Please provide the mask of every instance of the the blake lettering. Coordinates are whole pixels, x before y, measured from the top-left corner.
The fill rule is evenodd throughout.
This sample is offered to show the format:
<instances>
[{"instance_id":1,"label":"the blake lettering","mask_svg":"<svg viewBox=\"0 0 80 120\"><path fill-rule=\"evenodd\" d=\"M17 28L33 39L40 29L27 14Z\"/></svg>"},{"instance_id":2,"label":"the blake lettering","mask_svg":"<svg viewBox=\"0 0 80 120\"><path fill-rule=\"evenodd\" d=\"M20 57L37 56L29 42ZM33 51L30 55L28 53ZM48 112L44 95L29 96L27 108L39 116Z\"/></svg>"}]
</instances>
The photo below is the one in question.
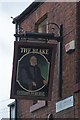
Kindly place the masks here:
<instances>
[{"instance_id":1,"label":"the blake lettering","mask_svg":"<svg viewBox=\"0 0 80 120\"><path fill-rule=\"evenodd\" d=\"M23 54L27 53L31 53L29 52L36 53L45 54L49 54L49 50L47 49L38 49L32 48L34 49L30 48L23 48L21 47L20 49L21 53L25 53Z\"/></svg>"}]
</instances>

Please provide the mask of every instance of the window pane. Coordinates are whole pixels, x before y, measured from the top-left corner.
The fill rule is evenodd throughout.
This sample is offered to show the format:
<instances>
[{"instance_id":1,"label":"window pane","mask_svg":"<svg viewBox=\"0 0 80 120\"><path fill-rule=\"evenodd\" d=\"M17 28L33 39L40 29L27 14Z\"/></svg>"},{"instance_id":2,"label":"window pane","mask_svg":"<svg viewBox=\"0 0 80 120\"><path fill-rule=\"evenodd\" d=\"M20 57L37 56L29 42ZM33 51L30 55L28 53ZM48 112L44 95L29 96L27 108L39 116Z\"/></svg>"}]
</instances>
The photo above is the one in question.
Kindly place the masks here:
<instances>
[{"instance_id":1,"label":"window pane","mask_svg":"<svg viewBox=\"0 0 80 120\"><path fill-rule=\"evenodd\" d=\"M47 23L48 25L47 19L47 17L45 20L41 22L38 26L38 32L39 32L43 33L48 32L48 27Z\"/></svg>"}]
</instances>

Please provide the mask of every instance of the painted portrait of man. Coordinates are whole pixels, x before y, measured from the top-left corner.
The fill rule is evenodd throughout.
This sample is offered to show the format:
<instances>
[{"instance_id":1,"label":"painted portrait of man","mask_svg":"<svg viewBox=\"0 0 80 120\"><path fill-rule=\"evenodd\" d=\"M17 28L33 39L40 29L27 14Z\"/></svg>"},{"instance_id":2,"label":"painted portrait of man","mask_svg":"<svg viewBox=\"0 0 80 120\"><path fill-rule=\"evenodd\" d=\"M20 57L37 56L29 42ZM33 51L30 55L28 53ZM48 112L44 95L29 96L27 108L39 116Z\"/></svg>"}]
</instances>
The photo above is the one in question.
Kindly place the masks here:
<instances>
[{"instance_id":1,"label":"painted portrait of man","mask_svg":"<svg viewBox=\"0 0 80 120\"><path fill-rule=\"evenodd\" d=\"M22 57L18 62L17 73L17 81L21 88L27 91L33 92L38 91L45 87L48 83L49 67L49 63L45 57L46 56L44 56L40 54L30 53L28 54L27 54L23 56Z\"/></svg>"}]
</instances>

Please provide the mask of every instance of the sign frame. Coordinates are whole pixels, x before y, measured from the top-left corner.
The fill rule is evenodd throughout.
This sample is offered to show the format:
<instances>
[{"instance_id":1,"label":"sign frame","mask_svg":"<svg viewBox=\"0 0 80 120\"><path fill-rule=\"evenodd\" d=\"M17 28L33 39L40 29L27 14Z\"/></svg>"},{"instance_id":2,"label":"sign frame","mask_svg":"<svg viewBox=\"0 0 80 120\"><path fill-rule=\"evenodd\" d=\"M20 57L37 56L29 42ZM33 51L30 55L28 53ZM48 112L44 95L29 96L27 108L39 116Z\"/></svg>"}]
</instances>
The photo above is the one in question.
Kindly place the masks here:
<instances>
[{"instance_id":1,"label":"sign frame","mask_svg":"<svg viewBox=\"0 0 80 120\"><path fill-rule=\"evenodd\" d=\"M12 74L11 89L10 98L13 99L22 99L37 100L51 100L52 88L53 83L54 71L55 62L56 52L57 44L41 43L34 43L28 42L18 41L14 41L14 50L13 63ZM31 91L24 87L20 86L21 82L19 85L20 80L19 82L16 80L19 72L17 71L19 71L18 66L18 62L20 67L21 62L23 63L22 61L27 58L28 60L28 57L32 56L32 54L36 54L38 59L42 59L42 61L45 61L46 61L46 58L49 62L49 66L48 77L48 84L44 86L44 87L38 90L37 88L38 91L34 90ZM47 92L44 92L44 90L45 86L47 86L46 88ZM46 63L44 62L45 63L44 67L45 65L46 67Z\"/></svg>"}]
</instances>

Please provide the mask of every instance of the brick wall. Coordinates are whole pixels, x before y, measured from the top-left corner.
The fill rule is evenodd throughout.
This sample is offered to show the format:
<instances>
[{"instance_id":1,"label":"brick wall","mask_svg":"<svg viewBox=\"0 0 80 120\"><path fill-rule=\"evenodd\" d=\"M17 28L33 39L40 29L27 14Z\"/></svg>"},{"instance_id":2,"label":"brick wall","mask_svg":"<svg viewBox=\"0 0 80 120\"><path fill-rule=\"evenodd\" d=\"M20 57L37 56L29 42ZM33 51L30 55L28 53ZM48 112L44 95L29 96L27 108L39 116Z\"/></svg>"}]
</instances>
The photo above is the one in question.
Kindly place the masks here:
<instances>
[{"instance_id":1,"label":"brick wall","mask_svg":"<svg viewBox=\"0 0 80 120\"><path fill-rule=\"evenodd\" d=\"M80 2L78 2L77 5L77 10L76 19L77 17L76 24L76 61L75 59L76 65L76 86L75 84L76 88L75 86L76 90L75 95L76 96L75 100L76 100L75 104L77 115L78 113L78 118L80 118L80 66L79 68L80 64L80 11L79 13L80 9Z\"/></svg>"},{"instance_id":2,"label":"brick wall","mask_svg":"<svg viewBox=\"0 0 80 120\"><path fill-rule=\"evenodd\" d=\"M72 40L76 40L76 6L78 6L80 9L79 5L76 5L77 4L72 2L68 3L66 2L60 3L57 2L53 3L44 3L40 6L21 23L21 27L25 30L23 31L35 31L35 23L42 17L46 14L48 15L48 23L50 23L54 22L58 24L58 25L63 24L63 37L64 35L63 42L63 57L62 61L63 69L63 73L62 80L63 78L62 93L62 98L60 99L58 97L58 78L57 73L58 75L57 66L57 52L56 55L55 69L52 92L52 97L51 101L48 101L46 106L31 113L30 112L30 107L33 103L32 101L26 100L18 100L17 103L17 114L18 118L47 118L48 114L51 113L53 114L55 118L76 118L80 117L79 113L78 115L78 109L80 112L80 108L79 110L77 105L78 101L78 93L75 93L74 95L74 87L76 83L79 79L79 75L77 72L78 72L79 67L77 63L78 54L76 50L70 54L65 52L65 45ZM56 102L61 100L73 95L74 96L75 102L73 107L62 111L58 113L56 113ZM49 28L49 32L52 32L51 25ZM78 42L76 42L76 46L79 47ZM78 8L77 11L79 11ZM77 75L78 77L76 77Z\"/></svg>"}]
</instances>

